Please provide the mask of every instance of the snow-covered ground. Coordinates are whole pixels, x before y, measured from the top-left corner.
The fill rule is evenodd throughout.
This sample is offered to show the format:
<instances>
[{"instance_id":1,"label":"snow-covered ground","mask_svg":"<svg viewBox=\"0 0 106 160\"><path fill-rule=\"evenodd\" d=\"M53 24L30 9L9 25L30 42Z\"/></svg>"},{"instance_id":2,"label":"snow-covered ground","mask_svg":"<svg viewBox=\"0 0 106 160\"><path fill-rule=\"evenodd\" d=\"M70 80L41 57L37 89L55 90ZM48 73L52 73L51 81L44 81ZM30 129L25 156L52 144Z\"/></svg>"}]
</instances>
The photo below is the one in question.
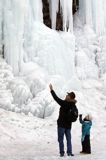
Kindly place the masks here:
<instances>
[{"instance_id":1,"label":"snow-covered ground","mask_svg":"<svg viewBox=\"0 0 106 160\"><path fill-rule=\"evenodd\" d=\"M58 148L56 126L56 121L50 118L48 118L44 120L34 117L22 115L19 113L15 113L1 109L0 110L0 159L3 160L22 160L41 160L60 159L58 152ZM72 133L73 151L75 155L76 156L71 158L71 159L76 160L84 160L105 160L106 158L106 154L105 150L106 146L106 124L105 126L106 118L106 114L104 114L101 108L101 113L98 113L97 124L94 123L91 134L92 154L90 155L80 155L79 152L81 150L80 139L80 125L77 121L74 125L73 123ZM70 159L69 157L65 156L65 157L61 159ZM102 119L101 121L101 117L103 117Z\"/></svg>"}]
</instances>

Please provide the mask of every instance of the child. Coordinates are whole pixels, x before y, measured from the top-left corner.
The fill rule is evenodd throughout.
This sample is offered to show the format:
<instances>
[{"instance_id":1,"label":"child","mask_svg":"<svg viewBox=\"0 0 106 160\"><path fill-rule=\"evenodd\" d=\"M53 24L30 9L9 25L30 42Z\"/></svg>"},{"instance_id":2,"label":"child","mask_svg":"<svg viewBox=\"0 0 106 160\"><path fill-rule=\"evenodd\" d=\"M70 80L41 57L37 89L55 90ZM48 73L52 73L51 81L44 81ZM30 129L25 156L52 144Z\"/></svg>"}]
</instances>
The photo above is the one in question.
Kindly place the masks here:
<instances>
[{"instance_id":1,"label":"child","mask_svg":"<svg viewBox=\"0 0 106 160\"><path fill-rule=\"evenodd\" d=\"M82 121L82 114L79 115L79 120L82 125L82 135L81 139L82 145L82 151L79 153L91 154L91 150L90 139L90 131L92 124L92 117L88 114Z\"/></svg>"}]
</instances>

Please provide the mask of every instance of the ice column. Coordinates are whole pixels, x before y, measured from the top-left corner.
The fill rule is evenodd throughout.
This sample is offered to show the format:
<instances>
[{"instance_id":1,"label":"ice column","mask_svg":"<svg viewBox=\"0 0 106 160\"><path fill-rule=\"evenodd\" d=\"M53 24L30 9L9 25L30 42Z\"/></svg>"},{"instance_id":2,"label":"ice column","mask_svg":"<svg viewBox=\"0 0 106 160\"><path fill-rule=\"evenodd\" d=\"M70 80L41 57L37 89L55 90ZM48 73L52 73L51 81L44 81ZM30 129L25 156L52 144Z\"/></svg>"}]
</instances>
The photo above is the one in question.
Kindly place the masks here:
<instances>
[{"instance_id":1,"label":"ice column","mask_svg":"<svg viewBox=\"0 0 106 160\"><path fill-rule=\"evenodd\" d=\"M55 0L55 3L54 0L49 0L50 12L51 21L52 25L52 29L55 29L56 27L56 18L58 10L59 4L59 0Z\"/></svg>"},{"instance_id":2,"label":"ice column","mask_svg":"<svg viewBox=\"0 0 106 160\"><path fill-rule=\"evenodd\" d=\"M85 5L85 2L84 4L85 0L79 0L79 8L78 13L79 11L79 17L83 24L85 23L85 7L84 9Z\"/></svg>"},{"instance_id":3,"label":"ice column","mask_svg":"<svg viewBox=\"0 0 106 160\"><path fill-rule=\"evenodd\" d=\"M104 3L106 3L104 0L94 0L92 1L93 9L93 20L94 28L96 32L98 35L102 35L104 33L105 25L105 17L106 7L104 10Z\"/></svg>"},{"instance_id":4,"label":"ice column","mask_svg":"<svg viewBox=\"0 0 106 160\"><path fill-rule=\"evenodd\" d=\"M72 2L74 1L70 0L65 1L67 0L60 0L62 10L63 16L63 30L65 31L69 30L69 31L73 32L73 21L72 8Z\"/></svg>"},{"instance_id":5,"label":"ice column","mask_svg":"<svg viewBox=\"0 0 106 160\"><path fill-rule=\"evenodd\" d=\"M79 3L79 14L81 21L82 19L83 24L86 24L92 26L92 0L80 0Z\"/></svg>"},{"instance_id":6,"label":"ice column","mask_svg":"<svg viewBox=\"0 0 106 160\"><path fill-rule=\"evenodd\" d=\"M2 19L3 17L3 13L2 4L2 0L0 0L0 55L2 52L2 39L3 41L2 37L3 39L2 35L3 37L2 29L3 25L2 27L3 23Z\"/></svg>"},{"instance_id":7,"label":"ice column","mask_svg":"<svg viewBox=\"0 0 106 160\"><path fill-rule=\"evenodd\" d=\"M93 26L94 29L97 34L100 35L104 34L106 21L106 1L104 0L79 0L79 16L83 24L87 24L88 25Z\"/></svg>"},{"instance_id":8,"label":"ice column","mask_svg":"<svg viewBox=\"0 0 106 160\"><path fill-rule=\"evenodd\" d=\"M68 31L73 32L73 22L72 7L72 0L60 0L60 4L63 20L63 29L64 31ZM56 18L59 7L59 0L54 0L56 1L52 0L49 0L50 9L50 13L52 25L52 28L55 29L56 27Z\"/></svg>"},{"instance_id":9,"label":"ice column","mask_svg":"<svg viewBox=\"0 0 106 160\"><path fill-rule=\"evenodd\" d=\"M43 18L42 7L42 0L29 0L29 6L31 7L32 15L33 19L36 21L38 21L43 22Z\"/></svg>"},{"instance_id":10,"label":"ice column","mask_svg":"<svg viewBox=\"0 0 106 160\"><path fill-rule=\"evenodd\" d=\"M6 61L13 67L13 70L15 74L19 74L18 73L21 68L22 63L23 59L23 38L24 28L24 24L25 8L26 0L20 1L22 0L15 0L9 1L11 0L5 0L5 3L3 4L4 8L4 41L5 57Z\"/></svg>"},{"instance_id":11,"label":"ice column","mask_svg":"<svg viewBox=\"0 0 106 160\"><path fill-rule=\"evenodd\" d=\"M90 25L91 27L92 25L92 0L87 1L89 0L85 0L86 5L85 6L85 16L86 14L85 20L86 24Z\"/></svg>"},{"instance_id":12,"label":"ice column","mask_svg":"<svg viewBox=\"0 0 106 160\"><path fill-rule=\"evenodd\" d=\"M104 0L103 2L104 6L103 4L104 16L104 21L105 25L104 23L106 29L106 0Z\"/></svg>"}]
</instances>

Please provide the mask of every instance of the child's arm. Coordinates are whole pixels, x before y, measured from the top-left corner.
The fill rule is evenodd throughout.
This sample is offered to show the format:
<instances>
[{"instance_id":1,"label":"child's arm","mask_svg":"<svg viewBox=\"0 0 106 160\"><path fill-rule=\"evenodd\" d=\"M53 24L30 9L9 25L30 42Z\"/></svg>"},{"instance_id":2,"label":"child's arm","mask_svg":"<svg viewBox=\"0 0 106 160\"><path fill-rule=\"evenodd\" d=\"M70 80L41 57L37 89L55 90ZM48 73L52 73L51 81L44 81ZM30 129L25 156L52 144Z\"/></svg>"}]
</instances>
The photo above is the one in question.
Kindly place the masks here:
<instances>
[{"instance_id":1,"label":"child's arm","mask_svg":"<svg viewBox=\"0 0 106 160\"><path fill-rule=\"evenodd\" d=\"M79 121L82 125L83 121L82 118L82 114L80 114L79 117Z\"/></svg>"}]
</instances>

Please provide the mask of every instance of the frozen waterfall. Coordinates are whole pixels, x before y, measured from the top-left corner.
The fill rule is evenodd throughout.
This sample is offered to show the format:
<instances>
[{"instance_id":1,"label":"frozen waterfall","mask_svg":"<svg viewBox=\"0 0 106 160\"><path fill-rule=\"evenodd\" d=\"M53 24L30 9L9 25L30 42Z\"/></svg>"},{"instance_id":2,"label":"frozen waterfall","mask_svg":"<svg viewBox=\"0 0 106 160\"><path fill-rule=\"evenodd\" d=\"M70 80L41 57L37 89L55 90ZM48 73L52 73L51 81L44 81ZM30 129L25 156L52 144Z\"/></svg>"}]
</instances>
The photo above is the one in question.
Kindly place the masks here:
<instances>
[{"instance_id":1,"label":"frozen waterfall","mask_svg":"<svg viewBox=\"0 0 106 160\"><path fill-rule=\"evenodd\" d=\"M42 56L38 54L40 53L41 55L41 49L37 46L40 46L40 41L39 37L41 37L41 33L35 30L34 27L38 22L42 24L43 22L43 14L42 9L43 7L42 0L0 0L0 52L2 52L2 48L4 44L4 56L6 60L12 67L16 75L23 70L22 69L23 64L29 61L36 61L36 63L40 64L44 67L45 65L46 67L50 73L51 68L50 68L46 66L47 64L46 59L44 63L42 58L42 63L39 57L43 57L44 57L43 53L43 50L42 52ZM101 35L105 33L106 27L106 0L79 0L79 16L83 24L86 24L93 28L95 32L99 35ZM52 25L52 28L55 29L56 27L56 16L59 8L59 4L60 4L60 8L63 20L63 30L71 32L72 35L73 31L73 24L72 5L73 1L71 0L54 0L48 0L50 9L50 13ZM60 60L62 64L62 60L63 56L65 61L64 63L68 66L67 62L70 56L73 55L74 57L74 53L73 46L72 48L69 56L69 51L66 53L64 53L64 56L59 53L57 55L57 60L59 54L59 61L58 59L57 64L52 64L52 68L54 66L56 71L56 74L62 72L62 68L59 68L59 66ZM48 40L46 41L46 35L44 34L45 41L46 45L50 46L49 45L49 41ZM74 42L70 41L70 47L75 45ZM41 27L42 33L43 35L44 28L46 27ZM55 48L53 48L53 52L55 52L58 50ZM69 64L71 64L73 69L73 63L75 62L73 62ZM45 57L48 57L47 53L46 52ZM61 44L56 47L61 47ZM60 39L64 41L62 37ZM51 71L51 73L55 73L55 72ZM65 43L66 47L67 49L67 43L66 45ZM52 63L56 62L54 60ZM48 44L46 43L48 41Z\"/></svg>"},{"instance_id":2,"label":"frozen waterfall","mask_svg":"<svg viewBox=\"0 0 106 160\"><path fill-rule=\"evenodd\" d=\"M2 1L4 0L0 1L0 14L2 14L3 19L0 19L0 40L1 38L4 44L4 56L6 60L12 67L15 74L16 75L17 75L24 70L22 70L24 64L29 61L32 61L36 59L39 59L37 63L38 64L39 64L46 69L47 69L50 74L62 74L63 76L62 70L64 65L61 58L61 54L59 53L62 53L61 48L61 42L58 44L57 49L55 46L53 51L57 57L55 56L54 62L53 62L47 66L48 60L52 61L47 57L49 57L48 52L50 49L48 51L49 39L50 39L48 34L45 35L45 28L42 24L43 22L42 1L40 0L22 0L24 1L18 0L8 0ZM69 24L69 30L72 31L72 1L68 0L66 6L64 0L64 4L61 0L61 5L63 14L64 24L64 30L67 30ZM56 20L56 14L58 10L58 0L54 4L52 0L50 1L49 1L51 9L52 26L55 30ZM44 37L46 45L45 44L44 48L47 48L47 54L43 53L44 50L44 53L46 49L42 50L42 54L41 53L41 47L36 46L40 43L41 39L40 38L42 34L42 38ZM66 60L67 67L69 64L67 61L70 59L66 56L69 55L69 50L67 54L62 55ZM38 23L39 23L39 28L42 29L38 31L33 27ZM51 69L54 64L55 70ZM74 53L73 46L72 48L72 52ZM58 66L60 61L61 67ZM47 40L48 43L46 43L46 38ZM72 43L72 47L73 45L75 43ZM55 59L59 59L60 60L55 60ZM58 48L59 46L60 48L59 50ZM42 58L45 56L46 58ZM44 31L44 36L43 34ZM3 37L1 36L4 35ZM2 42L1 45L2 47ZM40 34L41 31L41 35ZM60 40L61 41L61 37Z\"/></svg>"}]
</instances>

